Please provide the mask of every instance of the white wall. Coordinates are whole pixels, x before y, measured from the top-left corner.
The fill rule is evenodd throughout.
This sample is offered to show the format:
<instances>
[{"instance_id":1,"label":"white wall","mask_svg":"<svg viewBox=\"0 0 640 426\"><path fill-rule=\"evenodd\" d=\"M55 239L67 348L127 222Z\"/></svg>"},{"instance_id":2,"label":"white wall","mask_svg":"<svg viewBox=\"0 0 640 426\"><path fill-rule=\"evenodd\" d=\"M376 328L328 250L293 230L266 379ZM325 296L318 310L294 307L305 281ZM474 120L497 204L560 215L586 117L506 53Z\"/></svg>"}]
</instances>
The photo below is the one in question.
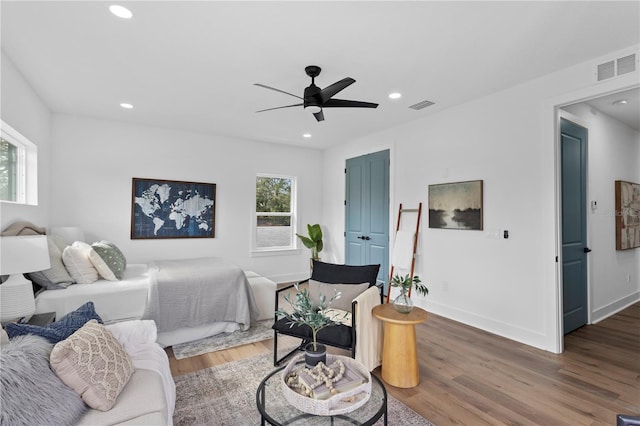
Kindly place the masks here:
<instances>
[{"instance_id":1,"label":"white wall","mask_svg":"<svg viewBox=\"0 0 640 426\"><path fill-rule=\"evenodd\" d=\"M426 299L414 294L415 302L430 311L544 349L558 351L556 296L557 292L556 189L556 151L553 130L553 108L550 99L592 86L595 60L532 81L478 100L430 115L426 109L424 119L378 133L329 150L325 154L325 202L324 221L330 233L332 256L336 261L344 261L344 183L340 189L337 171L343 171L346 159L391 146L392 206L391 217L394 224L398 203L413 205L420 201L428 207L428 184L482 179L484 183L484 231L464 231L429 229L427 219L423 222L420 237L420 249L416 272L429 287L430 292ZM510 239L488 239L488 232L509 229ZM637 73L609 84L614 86L637 84Z\"/></svg>"},{"instance_id":2,"label":"white wall","mask_svg":"<svg viewBox=\"0 0 640 426\"><path fill-rule=\"evenodd\" d=\"M640 249L617 251L615 247L615 203L614 180L623 180L640 184L640 133L620 122L584 103L580 103L563 108L581 119L580 124L588 127L588 200L597 202L597 210L590 210L588 223L589 247L593 250L589 256L591 321L596 322L627 306L630 302L638 299L640 292Z\"/></svg>"},{"instance_id":3,"label":"white wall","mask_svg":"<svg viewBox=\"0 0 640 426\"><path fill-rule=\"evenodd\" d=\"M257 173L270 173L296 176L298 184L299 230L306 229L306 224L320 222L322 201L321 194L322 151L236 139L55 114L53 118L52 191L53 207L51 217L51 226L79 226L85 230L87 240L107 239L119 245L130 262L146 262L157 259L215 256L225 257L241 266L278 280L294 276L308 276L309 252L305 247L293 254L251 257L251 222L255 204L255 178ZM215 239L130 240L130 235L132 177L216 183L216 220Z\"/></svg>"},{"instance_id":4,"label":"white wall","mask_svg":"<svg viewBox=\"0 0 640 426\"><path fill-rule=\"evenodd\" d=\"M51 151L50 133L51 119L51 113L37 94L17 69L10 59L2 51L0 60L1 72L1 105L0 110L2 120L23 135L38 147L38 205L24 205L0 202L0 231L16 221L23 220L45 227L49 225L50 186L50 177L51 171L49 159Z\"/></svg>"}]
</instances>

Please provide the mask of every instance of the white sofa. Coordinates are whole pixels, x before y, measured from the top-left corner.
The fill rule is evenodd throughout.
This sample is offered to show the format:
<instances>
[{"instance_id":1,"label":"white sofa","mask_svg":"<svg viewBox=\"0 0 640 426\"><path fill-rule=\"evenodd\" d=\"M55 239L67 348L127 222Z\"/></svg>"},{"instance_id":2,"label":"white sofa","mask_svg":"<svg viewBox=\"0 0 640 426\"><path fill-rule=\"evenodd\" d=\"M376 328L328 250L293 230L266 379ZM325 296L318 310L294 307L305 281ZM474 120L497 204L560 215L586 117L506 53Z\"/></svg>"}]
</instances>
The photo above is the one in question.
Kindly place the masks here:
<instances>
[{"instance_id":1,"label":"white sofa","mask_svg":"<svg viewBox=\"0 0 640 426\"><path fill-rule=\"evenodd\" d=\"M89 408L76 424L88 426L115 425L172 425L176 397L175 386L170 370L168 358L165 352L156 342L156 328L154 322L137 320L118 323L106 326L127 353L135 369L128 381L118 396L113 406L107 412ZM41 389L32 387L29 380L23 381L21 387L34 399L47 397L49 388ZM20 417L20 415L3 413L3 420ZM2 347L9 341L3 328L2 333ZM4 375L12 366L4 364ZM68 392L74 393L69 387ZM0 409L7 409L6 405ZM59 401L60 406L64 405Z\"/></svg>"}]
</instances>

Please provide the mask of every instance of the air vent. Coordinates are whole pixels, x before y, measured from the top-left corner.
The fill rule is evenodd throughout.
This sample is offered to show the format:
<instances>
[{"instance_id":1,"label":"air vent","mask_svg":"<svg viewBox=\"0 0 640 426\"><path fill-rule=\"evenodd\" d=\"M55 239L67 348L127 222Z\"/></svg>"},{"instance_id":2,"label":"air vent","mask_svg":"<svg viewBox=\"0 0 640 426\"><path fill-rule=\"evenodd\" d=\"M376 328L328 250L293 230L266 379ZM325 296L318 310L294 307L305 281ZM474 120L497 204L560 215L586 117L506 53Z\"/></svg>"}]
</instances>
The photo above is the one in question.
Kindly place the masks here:
<instances>
[{"instance_id":1,"label":"air vent","mask_svg":"<svg viewBox=\"0 0 640 426\"><path fill-rule=\"evenodd\" d=\"M435 104L436 103L426 100L417 103L413 105L409 106L409 108L416 110L420 110Z\"/></svg>"},{"instance_id":2,"label":"air vent","mask_svg":"<svg viewBox=\"0 0 640 426\"><path fill-rule=\"evenodd\" d=\"M600 81L611 78L615 76L615 61L609 61L609 62L597 65L597 81Z\"/></svg>"},{"instance_id":3,"label":"air vent","mask_svg":"<svg viewBox=\"0 0 640 426\"><path fill-rule=\"evenodd\" d=\"M601 81L625 74L635 72L637 68L637 61L636 54L632 54L597 65L596 77L597 81Z\"/></svg>"},{"instance_id":4,"label":"air vent","mask_svg":"<svg viewBox=\"0 0 640 426\"><path fill-rule=\"evenodd\" d=\"M620 75L636 71L636 55L632 54L622 58L617 59L617 75Z\"/></svg>"}]
</instances>

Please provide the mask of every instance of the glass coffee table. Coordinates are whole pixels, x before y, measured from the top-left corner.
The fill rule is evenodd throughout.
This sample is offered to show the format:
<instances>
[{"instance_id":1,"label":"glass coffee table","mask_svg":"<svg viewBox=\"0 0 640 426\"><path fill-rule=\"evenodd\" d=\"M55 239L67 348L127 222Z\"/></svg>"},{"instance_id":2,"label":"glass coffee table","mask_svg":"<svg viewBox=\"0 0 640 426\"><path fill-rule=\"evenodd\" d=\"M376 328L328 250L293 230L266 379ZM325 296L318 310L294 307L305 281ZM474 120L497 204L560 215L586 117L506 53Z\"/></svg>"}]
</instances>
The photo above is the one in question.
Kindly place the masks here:
<instances>
[{"instance_id":1,"label":"glass coffee table","mask_svg":"<svg viewBox=\"0 0 640 426\"><path fill-rule=\"evenodd\" d=\"M349 413L331 416L320 416L304 412L296 408L288 402L283 393L281 378L282 372L286 366L282 366L272 372L261 381L256 393L256 399L257 407L261 415L261 425L268 423L275 426L284 425L359 425L367 426L375 424L381 417L387 426L387 392L379 378L372 374L371 393L369 400L362 406Z\"/></svg>"}]
</instances>

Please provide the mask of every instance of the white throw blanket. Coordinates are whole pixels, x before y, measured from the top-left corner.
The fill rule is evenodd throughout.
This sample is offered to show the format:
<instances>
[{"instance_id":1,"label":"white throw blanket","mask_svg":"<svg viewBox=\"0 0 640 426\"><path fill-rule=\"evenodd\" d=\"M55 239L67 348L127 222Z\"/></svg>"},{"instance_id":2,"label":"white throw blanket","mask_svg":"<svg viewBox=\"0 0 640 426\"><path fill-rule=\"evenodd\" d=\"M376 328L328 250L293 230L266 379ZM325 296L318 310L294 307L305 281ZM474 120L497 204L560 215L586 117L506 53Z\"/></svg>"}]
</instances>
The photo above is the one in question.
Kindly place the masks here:
<instances>
[{"instance_id":1,"label":"white throw blanket","mask_svg":"<svg viewBox=\"0 0 640 426\"><path fill-rule=\"evenodd\" d=\"M124 349L130 356L134 366L137 369L145 369L155 371L161 376L164 388L167 405L167 418L170 422L168 426L172 426L173 412L175 407L176 395L175 383L168 367L168 358L166 353L156 342L157 331L155 321L147 320L134 320L111 324L106 326L118 341L122 344Z\"/></svg>"},{"instance_id":2,"label":"white throw blanket","mask_svg":"<svg viewBox=\"0 0 640 426\"><path fill-rule=\"evenodd\" d=\"M380 298L379 289L375 286L368 289L356 297L356 336L357 340L356 349L356 360L361 363L370 371L382 364L383 327L382 322L371 314L371 310L376 306L380 304Z\"/></svg>"},{"instance_id":3,"label":"white throw blanket","mask_svg":"<svg viewBox=\"0 0 640 426\"><path fill-rule=\"evenodd\" d=\"M157 261L150 264L151 285L149 291L149 298L144 317L155 321L159 332L165 332L184 327L193 327L216 322L239 322L241 330L246 330L250 327L251 321L257 317L258 309L247 279L243 271L232 263L220 258L190 259Z\"/></svg>"}]
</instances>

